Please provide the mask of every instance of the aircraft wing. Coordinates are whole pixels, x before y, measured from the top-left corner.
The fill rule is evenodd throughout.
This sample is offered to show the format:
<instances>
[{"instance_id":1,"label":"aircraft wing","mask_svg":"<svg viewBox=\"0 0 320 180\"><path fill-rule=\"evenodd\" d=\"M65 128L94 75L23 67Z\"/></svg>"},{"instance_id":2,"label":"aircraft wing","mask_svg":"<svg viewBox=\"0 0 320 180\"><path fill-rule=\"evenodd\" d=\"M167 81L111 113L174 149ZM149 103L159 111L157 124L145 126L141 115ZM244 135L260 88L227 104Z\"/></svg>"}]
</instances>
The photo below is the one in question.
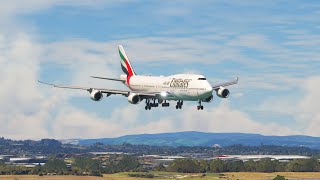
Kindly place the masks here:
<instances>
[{"instance_id":1,"label":"aircraft wing","mask_svg":"<svg viewBox=\"0 0 320 180\"><path fill-rule=\"evenodd\" d=\"M99 88L94 88L78 86L72 86L58 85L50 83L47 83L42 81L38 81L38 82L43 84L50 85L56 88L75 89L77 89L89 91L93 89L100 91L103 93L115 94L119 94L127 96L130 94L130 91L122 90L109 89Z\"/></svg>"},{"instance_id":2,"label":"aircraft wing","mask_svg":"<svg viewBox=\"0 0 320 180\"><path fill-rule=\"evenodd\" d=\"M154 98L158 99L159 97L164 95L167 96L172 96L172 93L168 92L141 92L137 91L119 90L114 89L96 88L87 87L77 86L72 86L58 85L41 81L38 80L38 82L44 84L52 86L56 88L75 89L90 91L94 89L95 90L102 91L100 92L108 94L108 96L112 94L118 94L126 96L126 97L130 95L130 93L135 93L143 97L144 98Z\"/></svg>"},{"instance_id":3,"label":"aircraft wing","mask_svg":"<svg viewBox=\"0 0 320 180\"><path fill-rule=\"evenodd\" d=\"M229 86L235 84L237 84L239 79L238 76L236 79L231 81L218 84L212 85L213 90L217 90L221 87L224 87Z\"/></svg>"}]
</instances>

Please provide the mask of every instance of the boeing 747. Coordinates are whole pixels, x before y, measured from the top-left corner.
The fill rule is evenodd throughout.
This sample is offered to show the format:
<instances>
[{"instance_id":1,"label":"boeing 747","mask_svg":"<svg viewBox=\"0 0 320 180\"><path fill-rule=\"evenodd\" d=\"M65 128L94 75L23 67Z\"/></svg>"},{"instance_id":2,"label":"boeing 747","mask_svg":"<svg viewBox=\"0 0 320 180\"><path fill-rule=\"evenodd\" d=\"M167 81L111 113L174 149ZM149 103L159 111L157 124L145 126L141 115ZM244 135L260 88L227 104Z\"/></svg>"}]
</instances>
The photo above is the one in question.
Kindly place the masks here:
<instances>
[{"instance_id":1,"label":"boeing 747","mask_svg":"<svg viewBox=\"0 0 320 180\"><path fill-rule=\"evenodd\" d=\"M221 98L226 98L230 95L230 91L225 87L238 83L238 78L231 81L213 85L211 85L203 75L193 74L177 74L169 76L151 76L137 75L134 70L126 54L122 45L118 45L118 49L120 57L120 62L122 70L125 74L121 74L119 79L104 77L90 76L93 78L116 81L122 82L131 90L119 90L72 86L57 85L40 81L38 82L58 88L76 89L85 90L90 93L90 98L94 101L101 101L104 93L106 97L115 94L119 94L128 98L128 102L132 104L138 104L145 99L145 109L149 110L153 107L158 107L160 103L162 107L169 107L169 101L176 101L176 109L181 109L183 105L184 101L197 101L198 103L197 110L203 110L202 102L211 102L213 99L213 91L215 91L217 96Z\"/></svg>"}]
</instances>

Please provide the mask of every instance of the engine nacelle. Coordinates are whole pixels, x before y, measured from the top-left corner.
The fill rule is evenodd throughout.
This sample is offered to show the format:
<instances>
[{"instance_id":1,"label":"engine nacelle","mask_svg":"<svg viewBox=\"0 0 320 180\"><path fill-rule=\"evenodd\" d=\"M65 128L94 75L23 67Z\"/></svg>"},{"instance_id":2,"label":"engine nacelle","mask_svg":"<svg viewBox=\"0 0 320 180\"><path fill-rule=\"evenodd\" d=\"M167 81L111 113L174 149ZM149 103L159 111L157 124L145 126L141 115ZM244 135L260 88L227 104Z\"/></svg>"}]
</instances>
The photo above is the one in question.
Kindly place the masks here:
<instances>
[{"instance_id":1,"label":"engine nacelle","mask_svg":"<svg viewBox=\"0 0 320 180\"><path fill-rule=\"evenodd\" d=\"M225 98L227 98L229 96L230 92L229 90L223 87L220 87L216 92L218 97Z\"/></svg>"},{"instance_id":2,"label":"engine nacelle","mask_svg":"<svg viewBox=\"0 0 320 180\"><path fill-rule=\"evenodd\" d=\"M103 97L103 93L100 91L96 90L92 90L90 93L90 98L94 101L100 101Z\"/></svg>"},{"instance_id":3,"label":"engine nacelle","mask_svg":"<svg viewBox=\"0 0 320 180\"><path fill-rule=\"evenodd\" d=\"M134 93L130 93L130 95L128 97L128 102L130 102L132 104L137 104L141 102L141 97L138 95Z\"/></svg>"},{"instance_id":4,"label":"engine nacelle","mask_svg":"<svg viewBox=\"0 0 320 180\"><path fill-rule=\"evenodd\" d=\"M211 102L213 99L213 95L210 95L209 97L201 101L206 102Z\"/></svg>"}]
</instances>

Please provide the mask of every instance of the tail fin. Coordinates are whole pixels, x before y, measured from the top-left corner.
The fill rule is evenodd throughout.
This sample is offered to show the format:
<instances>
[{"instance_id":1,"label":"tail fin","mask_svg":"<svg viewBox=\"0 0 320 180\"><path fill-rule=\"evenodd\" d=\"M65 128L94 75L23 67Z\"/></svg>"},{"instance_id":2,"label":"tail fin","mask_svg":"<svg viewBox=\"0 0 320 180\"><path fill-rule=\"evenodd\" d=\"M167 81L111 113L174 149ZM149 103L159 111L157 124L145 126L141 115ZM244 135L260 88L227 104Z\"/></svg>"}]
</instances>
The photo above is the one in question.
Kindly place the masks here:
<instances>
[{"instance_id":1,"label":"tail fin","mask_svg":"<svg viewBox=\"0 0 320 180\"><path fill-rule=\"evenodd\" d=\"M132 76L136 75L134 71L126 54L122 45L118 45L119 54L121 58L121 67L123 71L127 76L129 79Z\"/></svg>"}]
</instances>

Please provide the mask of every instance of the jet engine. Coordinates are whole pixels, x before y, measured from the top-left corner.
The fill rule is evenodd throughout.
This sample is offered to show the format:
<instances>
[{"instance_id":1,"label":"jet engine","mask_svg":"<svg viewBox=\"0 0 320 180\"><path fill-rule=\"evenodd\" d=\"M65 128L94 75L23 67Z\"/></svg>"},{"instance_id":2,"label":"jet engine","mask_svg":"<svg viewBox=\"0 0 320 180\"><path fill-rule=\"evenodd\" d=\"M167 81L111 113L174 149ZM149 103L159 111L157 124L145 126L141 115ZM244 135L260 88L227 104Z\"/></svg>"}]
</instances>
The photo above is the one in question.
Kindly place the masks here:
<instances>
[{"instance_id":1,"label":"jet engine","mask_svg":"<svg viewBox=\"0 0 320 180\"><path fill-rule=\"evenodd\" d=\"M94 101L100 101L103 97L103 93L100 91L96 90L92 90L90 94L90 98Z\"/></svg>"},{"instance_id":2,"label":"jet engine","mask_svg":"<svg viewBox=\"0 0 320 180\"><path fill-rule=\"evenodd\" d=\"M130 95L128 97L128 102L130 102L132 104L137 104L141 102L141 97L138 95L134 93L130 93Z\"/></svg>"},{"instance_id":3,"label":"jet engine","mask_svg":"<svg viewBox=\"0 0 320 180\"><path fill-rule=\"evenodd\" d=\"M225 98L227 98L229 96L230 92L229 90L223 87L220 87L216 92L218 97Z\"/></svg>"},{"instance_id":4,"label":"jet engine","mask_svg":"<svg viewBox=\"0 0 320 180\"><path fill-rule=\"evenodd\" d=\"M211 102L213 99L213 95L210 95L210 96L203 100L201 101L206 102Z\"/></svg>"}]
</instances>

